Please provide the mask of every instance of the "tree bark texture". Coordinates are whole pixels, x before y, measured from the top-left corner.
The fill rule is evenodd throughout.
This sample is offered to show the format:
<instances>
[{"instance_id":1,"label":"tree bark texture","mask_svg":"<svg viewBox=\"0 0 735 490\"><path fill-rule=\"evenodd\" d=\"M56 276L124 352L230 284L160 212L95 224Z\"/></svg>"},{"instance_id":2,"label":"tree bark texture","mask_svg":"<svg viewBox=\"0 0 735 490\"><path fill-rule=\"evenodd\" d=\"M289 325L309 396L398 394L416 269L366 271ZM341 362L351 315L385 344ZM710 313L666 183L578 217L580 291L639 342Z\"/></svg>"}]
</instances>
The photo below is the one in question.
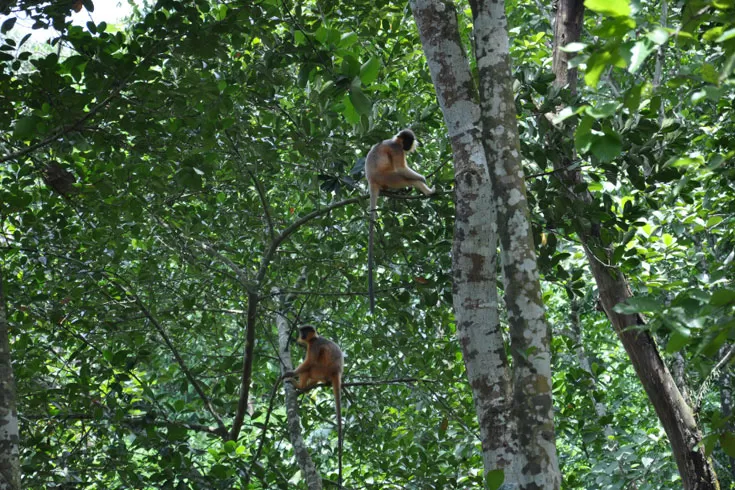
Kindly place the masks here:
<instances>
[{"instance_id":1,"label":"tree bark texture","mask_svg":"<svg viewBox=\"0 0 735 490\"><path fill-rule=\"evenodd\" d=\"M9 341L9 328L6 303L3 286L3 271L0 263L0 480L0 490L20 490L21 475L19 457L19 432L18 417L16 405L16 389L11 361Z\"/></svg>"},{"instance_id":2,"label":"tree bark texture","mask_svg":"<svg viewBox=\"0 0 735 490\"><path fill-rule=\"evenodd\" d=\"M304 441L301 427L298 395L291 383L287 381L284 382L285 390L285 400L287 419L287 430L294 452L295 459L306 481L307 489L312 490L322 490L322 480L316 468ZM276 316L276 324L278 333L279 349L279 356L281 363L281 375L294 369L289 352L289 324L287 319L280 311ZM283 301L282 312L293 302L293 298L289 297Z\"/></svg>"},{"instance_id":3,"label":"tree bark texture","mask_svg":"<svg viewBox=\"0 0 735 490\"><path fill-rule=\"evenodd\" d=\"M720 392L721 414L723 418L730 417L734 413L733 382L734 378L730 370L726 366L718 380L718 384ZM735 481L735 458L728 457L729 469L731 480ZM725 427L728 432L735 433L735 421L731 417ZM722 357L731 346L727 344L721 348L719 357Z\"/></svg>"},{"instance_id":4,"label":"tree bark texture","mask_svg":"<svg viewBox=\"0 0 735 490\"><path fill-rule=\"evenodd\" d=\"M639 329L644 320L638 315L616 313L613 307L633 296L628 283L620 270L601 261L591 250L600 247L599 236L599 223L579 220L577 229L598 288L603 308L619 337L671 443L672 449L685 489L710 490L719 489L717 478L711 463L704 454L704 449L700 444L702 437L690 407L685 401L665 364L651 335ZM579 41L582 22L569 22L564 19L582 19L584 4L578 0L560 0L556 14L554 52L563 44ZM571 159L570 155L567 159L557 159L555 165L559 177L566 188L567 193L579 209L587 209L593 202L593 197L588 191L578 192L578 184L585 182L579 169L568 170ZM554 72L557 77L555 84L561 86L571 81L573 75L564 56L554 56ZM607 249L605 254L610 261L611 253Z\"/></svg>"},{"instance_id":5,"label":"tree bark texture","mask_svg":"<svg viewBox=\"0 0 735 490\"><path fill-rule=\"evenodd\" d=\"M522 475L522 488L559 488L561 481L556 451L553 412L551 370L550 327L546 319L536 258L522 166L513 90L507 24L504 2L489 0L471 0L474 24L474 39L480 85L479 90L484 145L496 204L505 296L511 340L511 352L513 360L513 408L518 427L520 453L515 460Z\"/></svg>"},{"instance_id":6,"label":"tree bark texture","mask_svg":"<svg viewBox=\"0 0 735 490\"><path fill-rule=\"evenodd\" d=\"M568 60L575 55L567 53L558 48L563 47L572 42L578 42L582 26L584 14L584 0L555 0L556 10L554 28L553 66L568 66ZM574 93L576 92L577 82L577 69L573 68L557 73L556 85L563 87L568 85L569 89Z\"/></svg>"},{"instance_id":7,"label":"tree bark texture","mask_svg":"<svg viewBox=\"0 0 735 490\"><path fill-rule=\"evenodd\" d=\"M500 469L504 472L505 488L559 488L559 475L555 452L551 404L548 326L542 321L539 337L538 323L523 333L518 330L513 339L515 353L534 351L531 361L514 357L514 380L516 389L512 391L508 364L498 320L495 280L497 229L496 204L489 172L487 148L481 144L485 135L483 114L477 102L478 93L472 79L466 54L460 40L455 7L450 1L411 0L411 5L452 144L455 165L456 221L453 253L454 285L454 303L458 334L474 396L483 445L483 456L486 473ZM506 297L511 299L512 317L519 318L530 312L534 320L543 315L537 273L535 290L530 295L539 302L528 302L528 290L506 285ZM519 236L529 238L528 212L520 218L527 227L504 240L504 249L508 251ZM507 123L515 134L516 164L520 164L516 123L514 113L499 121L501 132ZM522 176L508 183L522 186L515 191L526 205ZM532 247L530 256L524 256L524 265L536 270ZM538 457L538 441L542 441L543 455ZM547 365L537 370L536 362ZM504 32L507 59L507 34ZM518 430L524 430L524 435L519 437ZM548 477L554 483L546 485ZM503 82L511 84L508 76ZM539 418L539 406L543 415Z\"/></svg>"},{"instance_id":8,"label":"tree bark texture","mask_svg":"<svg viewBox=\"0 0 735 490\"><path fill-rule=\"evenodd\" d=\"M485 154L481 144L480 113L476 100L477 94L470 71L468 60L460 39L456 11L451 3L415 0L411 4L453 150L455 182L455 225L453 247L453 299L458 337L472 391L481 434L484 467L486 472L503 469L506 481L515 481L511 466L517 447L514 422L511 416L510 374L499 320L496 281L496 249L495 214Z\"/></svg>"}]
</instances>

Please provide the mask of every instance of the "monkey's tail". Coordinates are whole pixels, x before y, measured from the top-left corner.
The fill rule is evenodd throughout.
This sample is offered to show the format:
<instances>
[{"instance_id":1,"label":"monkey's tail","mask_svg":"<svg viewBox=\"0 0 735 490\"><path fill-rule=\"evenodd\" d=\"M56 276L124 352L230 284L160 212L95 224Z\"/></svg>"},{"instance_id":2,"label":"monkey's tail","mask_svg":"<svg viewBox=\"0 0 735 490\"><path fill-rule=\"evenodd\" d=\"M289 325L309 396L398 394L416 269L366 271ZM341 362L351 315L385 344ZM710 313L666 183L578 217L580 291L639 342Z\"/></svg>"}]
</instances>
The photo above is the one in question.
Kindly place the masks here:
<instances>
[{"instance_id":1,"label":"monkey's tail","mask_svg":"<svg viewBox=\"0 0 735 490\"><path fill-rule=\"evenodd\" d=\"M335 406L337 422L338 436L338 489L342 490L342 454L343 440L342 427L341 404L341 376L338 383L333 383L333 387L335 402Z\"/></svg>"},{"instance_id":2,"label":"monkey's tail","mask_svg":"<svg viewBox=\"0 0 735 490\"><path fill-rule=\"evenodd\" d=\"M373 254L374 242L374 233L376 212L375 208L370 210L369 229L368 260L368 290L370 306L370 313L374 314L375 305L374 286L374 258Z\"/></svg>"}]
</instances>

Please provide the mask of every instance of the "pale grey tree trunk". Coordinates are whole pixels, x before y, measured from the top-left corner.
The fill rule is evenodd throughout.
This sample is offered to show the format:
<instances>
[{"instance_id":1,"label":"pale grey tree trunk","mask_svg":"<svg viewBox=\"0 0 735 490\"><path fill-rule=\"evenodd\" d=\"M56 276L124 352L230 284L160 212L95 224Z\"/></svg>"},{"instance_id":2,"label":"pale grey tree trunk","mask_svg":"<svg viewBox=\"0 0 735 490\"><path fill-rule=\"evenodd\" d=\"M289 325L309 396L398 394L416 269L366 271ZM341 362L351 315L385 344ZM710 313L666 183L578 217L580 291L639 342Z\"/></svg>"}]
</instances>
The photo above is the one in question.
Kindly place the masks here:
<instances>
[{"instance_id":1,"label":"pale grey tree trunk","mask_svg":"<svg viewBox=\"0 0 735 490\"><path fill-rule=\"evenodd\" d=\"M523 488L559 489L561 481L556 452L553 416L550 337L551 329L546 319L531 227L530 216L522 167L511 70L505 3L495 0L471 0L474 25L474 42L479 74L479 90L484 144L497 211L498 233L500 238L505 302L507 308L513 363L513 407L518 429L520 452L515 459Z\"/></svg>"},{"instance_id":2,"label":"pale grey tree trunk","mask_svg":"<svg viewBox=\"0 0 735 490\"><path fill-rule=\"evenodd\" d=\"M721 407L721 413L723 418L730 417L734 413L735 401L733 397L733 382L734 378L730 367L726 365L717 383L719 387ZM726 461L729 463L729 471L731 480L735 481L735 458L727 457ZM735 433L735 420L731 417L726 425L726 429L730 432ZM721 348L719 357L723 357L732 346L726 345Z\"/></svg>"},{"instance_id":3,"label":"pale grey tree trunk","mask_svg":"<svg viewBox=\"0 0 735 490\"><path fill-rule=\"evenodd\" d=\"M294 450L294 455L304 477L309 490L322 490L322 480L314 464L304 440L301 427L298 395L290 382L285 380L285 402L287 418L287 431ZM289 324L287 318L279 311L276 315L276 324L278 333L279 349L279 355L281 366L281 375L294 369L289 350ZM281 311L286 311L293 302L293 297L289 296L281 301ZM305 275L304 272L297 282L297 288L303 281Z\"/></svg>"},{"instance_id":4,"label":"pale grey tree trunk","mask_svg":"<svg viewBox=\"0 0 735 490\"><path fill-rule=\"evenodd\" d=\"M582 243L598 288L603 309L618 335L669 439L681 478L685 489L710 490L720 489L716 474L701 445L702 437L690 407L686 402L661 357L653 337L639 326L645 323L640 315L616 313L613 308L633 296L626 278L616 266L610 265L612 253L609 249L601 250L604 262L592 250L601 249L599 237L600 225L594 221L580 219L576 225L579 238ZM582 22L568 22L564 19L582 19L584 6L579 0L559 0L560 4L557 9L554 48L555 53L565 44L580 40ZM566 158L556 159L555 165L559 177L565 185L568 195L580 210L587 209L594 202L590 192L578 190L584 179L578 167L570 169L571 155ZM566 57L555 54L553 70L557 76L556 85L561 86L572 79Z\"/></svg>"},{"instance_id":5,"label":"pale grey tree trunk","mask_svg":"<svg viewBox=\"0 0 735 490\"><path fill-rule=\"evenodd\" d=\"M0 490L20 490L19 434L18 416L16 406L16 388L11 361L9 339L9 328L6 301L3 286L3 272L0 264Z\"/></svg>"},{"instance_id":6,"label":"pale grey tree trunk","mask_svg":"<svg viewBox=\"0 0 735 490\"><path fill-rule=\"evenodd\" d=\"M411 4L454 153L456 215L453 253L454 305L459 337L480 423L485 471L495 479L501 470L505 483L503 488L558 488L560 478L555 454L551 403L548 328L543 318L537 275L535 289L518 288L506 280L506 298L513 322L514 376L515 390L510 383L510 373L502 335L499 325L496 280L497 214L488 164L487 149L483 144L485 118L481 118L477 89L473 82L467 57L460 39L455 7L448 1L412 0ZM528 238L528 213L526 208L524 223L527 228L504 239L504 254L520 257L515 242L520 235ZM520 185L516 192L523 195L523 206L513 201L513 213L525 206L525 192L521 178L507 183ZM500 124L511 124L507 131L514 131L517 152L517 127L514 115ZM524 263L535 271L535 258L532 248L530 255L523 255ZM517 273L515 259L509 259L510 268L505 272ZM535 351L530 360L518 354ZM525 335L518 330L521 322L526 330ZM538 323L539 311L543 322ZM540 441L543 455L539 455Z\"/></svg>"}]
</instances>

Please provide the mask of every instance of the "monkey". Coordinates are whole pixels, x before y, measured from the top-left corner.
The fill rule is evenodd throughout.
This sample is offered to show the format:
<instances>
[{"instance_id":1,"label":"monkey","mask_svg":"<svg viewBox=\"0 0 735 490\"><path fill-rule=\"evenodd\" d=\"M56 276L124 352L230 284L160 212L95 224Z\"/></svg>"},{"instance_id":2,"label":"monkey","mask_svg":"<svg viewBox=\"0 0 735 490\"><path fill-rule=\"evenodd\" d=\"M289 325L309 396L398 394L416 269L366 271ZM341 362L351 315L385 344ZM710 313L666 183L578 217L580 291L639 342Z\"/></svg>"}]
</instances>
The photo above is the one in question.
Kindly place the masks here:
<instances>
[{"instance_id":1,"label":"monkey","mask_svg":"<svg viewBox=\"0 0 735 490\"><path fill-rule=\"evenodd\" d=\"M320 336L312 325L304 325L299 328L298 343L306 346L306 354L304 360L295 370L284 373L283 378L291 378L298 376L298 382L292 381L295 387L300 390L304 390L320 382L331 382L334 394L338 436L338 488L342 488L342 448L343 444L341 406L341 394L342 376L344 365L344 356L339 346L334 342Z\"/></svg>"},{"instance_id":2,"label":"monkey","mask_svg":"<svg viewBox=\"0 0 735 490\"><path fill-rule=\"evenodd\" d=\"M365 174L369 185L370 201L370 215L368 253L368 292L370 304L370 313L374 314L375 303L374 290L374 268L373 247L378 195L382 189L400 188L412 186L418 189L425 195L432 195L436 190L427 186L425 177L409 168L406 163L406 154L415 150L417 143L414 133L409 129L403 129L391 139L385 140L373 146L366 157L365 166Z\"/></svg>"}]
</instances>

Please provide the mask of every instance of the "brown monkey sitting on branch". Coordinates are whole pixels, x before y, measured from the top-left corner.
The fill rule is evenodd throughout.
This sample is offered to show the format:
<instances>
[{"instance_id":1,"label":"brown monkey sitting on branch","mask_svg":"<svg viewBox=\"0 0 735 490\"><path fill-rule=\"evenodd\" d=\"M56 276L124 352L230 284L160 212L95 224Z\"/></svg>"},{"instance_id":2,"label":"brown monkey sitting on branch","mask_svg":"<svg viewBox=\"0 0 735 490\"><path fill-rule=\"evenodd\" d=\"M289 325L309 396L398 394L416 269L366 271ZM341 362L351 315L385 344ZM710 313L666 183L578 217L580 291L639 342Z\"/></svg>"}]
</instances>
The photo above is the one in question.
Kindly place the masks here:
<instances>
[{"instance_id":1,"label":"brown monkey sitting on branch","mask_svg":"<svg viewBox=\"0 0 735 490\"><path fill-rule=\"evenodd\" d=\"M318 335L315 328L309 325L304 325L299 328L299 337L296 342L306 346L307 351L304 361L293 371L287 371L282 378L291 378L298 376L298 382L293 381L294 386L300 390L305 390L321 381L331 383L334 393L338 435L338 480L339 488L342 488L342 444L341 389L344 358L342 351L337 344Z\"/></svg>"},{"instance_id":2,"label":"brown monkey sitting on branch","mask_svg":"<svg viewBox=\"0 0 735 490\"><path fill-rule=\"evenodd\" d=\"M434 189L428 187L424 176L407 167L406 154L414 150L417 145L414 133L409 129L404 129L391 139L383 141L373 146L366 157L365 172L369 184L370 200L370 214L368 256L368 289L371 313L374 313L375 302L374 293L374 264L373 253L374 231L378 196L382 189L400 188L413 186L426 195L434 194Z\"/></svg>"}]
</instances>

